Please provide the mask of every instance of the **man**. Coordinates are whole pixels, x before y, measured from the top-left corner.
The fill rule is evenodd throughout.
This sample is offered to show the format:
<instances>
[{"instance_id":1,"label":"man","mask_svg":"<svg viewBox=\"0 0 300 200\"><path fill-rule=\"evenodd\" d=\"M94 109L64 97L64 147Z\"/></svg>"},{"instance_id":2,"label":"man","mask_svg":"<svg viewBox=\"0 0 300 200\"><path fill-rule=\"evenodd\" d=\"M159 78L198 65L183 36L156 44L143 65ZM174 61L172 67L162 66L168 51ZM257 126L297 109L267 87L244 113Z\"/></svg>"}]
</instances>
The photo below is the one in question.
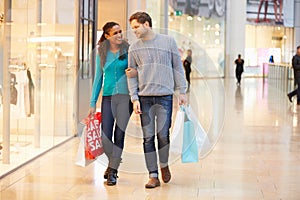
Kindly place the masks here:
<instances>
[{"instance_id":1,"label":"man","mask_svg":"<svg viewBox=\"0 0 300 200\"><path fill-rule=\"evenodd\" d=\"M240 86L241 82L241 77L244 70L244 61L241 57L241 54L238 54L238 58L235 60L236 68L236 73L237 85Z\"/></svg>"},{"instance_id":2,"label":"man","mask_svg":"<svg viewBox=\"0 0 300 200\"><path fill-rule=\"evenodd\" d=\"M155 131L157 135L159 160L163 181L166 183L170 181L171 175L168 165L169 149L170 140L169 139L169 131L171 124L173 97L174 89L179 90L179 104L187 104L186 91L187 88L182 64L176 43L174 39L166 35L158 34L154 33L152 29L152 19L146 12L137 12L129 18L130 25L138 40L129 47L129 70L127 70L128 82L129 89L135 114L140 114L141 122L143 133L143 145L146 163L147 168L149 172L149 180L145 187L148 188L154 188L161 185L158 176L158 171L157 156L155 144ZM129 74L132 72L136 73L137 70L137 76L133 77Z\"/></svg>"},{"instance_id":3,"label":"man","mask_svg":"<svg viewBox=\"0 0 300 200\"><path fill-rule=\"evenodd\" d=\"M290 102L294 102L292 100L293 96L297 95L297 105L300 105L300 73L300 46L298 46L296 55L293 56L292 61L292 65L294 72L295 85L296 84L297 84L297 89L287 94L288 97Z\"/></svg>"}]
</instances>

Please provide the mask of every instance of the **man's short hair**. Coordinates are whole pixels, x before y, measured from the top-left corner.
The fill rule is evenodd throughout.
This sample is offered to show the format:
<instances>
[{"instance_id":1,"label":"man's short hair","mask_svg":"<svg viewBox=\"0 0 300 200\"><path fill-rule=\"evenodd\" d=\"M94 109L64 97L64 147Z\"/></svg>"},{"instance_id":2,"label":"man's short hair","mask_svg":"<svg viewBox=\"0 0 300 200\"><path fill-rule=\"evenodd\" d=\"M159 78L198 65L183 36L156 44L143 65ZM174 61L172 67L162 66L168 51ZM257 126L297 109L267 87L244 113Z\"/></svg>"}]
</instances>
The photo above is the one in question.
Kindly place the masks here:
<instances>
[{"instance_id":1,"label":"man's short hair","mask_svg":"<svg viewBox=\"0 0 300 200\"><path fill-rule=\"evenodd\" d=\"M137 20L137 22L143 24L148 21L150 27L152 27L152 20L150 16L145 12L137 12L133 14L132 14L129 20L129 22L134 21L132 20Z\"/></svg>"},{"instance_id":2,"label":"man's short hair","mask_svg":"<svg viewBox=\"0 0 300 200\"><path fill-rule=\"evenodd\" d=\"M300 46L297 46L297 50L299 50L300 48Z\"/></svg>"}]
</instances>

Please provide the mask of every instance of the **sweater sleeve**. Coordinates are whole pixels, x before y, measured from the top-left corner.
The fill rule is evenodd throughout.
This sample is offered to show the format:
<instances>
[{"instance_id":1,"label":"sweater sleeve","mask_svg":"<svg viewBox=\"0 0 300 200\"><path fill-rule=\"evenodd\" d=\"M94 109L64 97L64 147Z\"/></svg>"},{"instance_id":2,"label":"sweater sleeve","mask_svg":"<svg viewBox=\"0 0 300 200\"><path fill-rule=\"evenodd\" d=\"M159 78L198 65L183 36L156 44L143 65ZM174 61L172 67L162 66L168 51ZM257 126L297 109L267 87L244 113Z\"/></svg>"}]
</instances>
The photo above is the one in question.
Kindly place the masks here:
<instances>
[{"instance_id":1,"label":"sweater sleeve","mask_svg":"<svg viewBox=\"0 0 300 200\"><path fill-rule=\"evenodd\" d=\"M102 86L103 80L103 70L101 66L100 65L100 58L98 54L96 57L96 63L95 76L92 89L92 94L90 100L90 107L96 108L96 103L98 99Z\"/></svg>"},{"instance_id":2,"label":"sweater sleeve","mask_svg":"<svg viewBox=\"0 0 300 200\"><path fill-rule=\"evenodd\" d=\"M131 97L131 101L139 100L138 95L138 76L132 78L128 78L127 76L128 84L129 93ZM134 54L130 46L129 50L128 59L128 67L131 68L137 69L137 63Z\"/></svg>"},{"instance_id":3,"label":"sweater sleeve","mask_svg":"<svg viewBox=\"0 0 300 200\"><path fill-rule=\"evenodd\" d=\"M186 92L187 86L184 74L184 71L178 48L174 39L172 38L171 37L171 42L172 60L173 71L175 86L175 90L179 90L180 94L185 94Z\"/></svg>"}]
</instances>

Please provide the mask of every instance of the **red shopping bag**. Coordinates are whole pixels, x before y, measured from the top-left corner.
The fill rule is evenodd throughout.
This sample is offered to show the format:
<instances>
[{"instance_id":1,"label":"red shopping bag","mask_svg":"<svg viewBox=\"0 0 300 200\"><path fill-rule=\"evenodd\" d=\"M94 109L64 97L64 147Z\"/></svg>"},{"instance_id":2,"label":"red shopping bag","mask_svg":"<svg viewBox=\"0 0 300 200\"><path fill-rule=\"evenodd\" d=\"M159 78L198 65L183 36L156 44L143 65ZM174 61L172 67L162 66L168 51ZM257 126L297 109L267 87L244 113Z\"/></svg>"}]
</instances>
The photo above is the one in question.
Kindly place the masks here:
<instances>
[{"instance_id":1,"label":"red shopping bag","mask_svg":"<svg viewBox=\"0 0 300 200\"><path fill-rule=\"evenodd\" d=\"M100 112L96 112L94 116L92 115L86 118L85 121L86 128L85 145L85 158L88 160L93 160L95 159L103 153L104 151L102 143L101 134L101 114Z\"/></svg>"}]
</instances>

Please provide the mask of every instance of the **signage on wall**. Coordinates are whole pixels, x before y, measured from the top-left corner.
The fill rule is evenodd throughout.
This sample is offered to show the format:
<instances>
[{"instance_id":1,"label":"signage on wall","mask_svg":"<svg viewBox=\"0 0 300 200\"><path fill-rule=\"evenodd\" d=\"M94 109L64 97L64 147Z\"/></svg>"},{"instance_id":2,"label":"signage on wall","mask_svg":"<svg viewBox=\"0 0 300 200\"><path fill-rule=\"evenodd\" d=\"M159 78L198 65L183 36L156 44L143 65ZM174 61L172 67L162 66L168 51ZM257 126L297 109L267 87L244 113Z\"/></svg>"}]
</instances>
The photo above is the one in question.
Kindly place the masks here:
<instances>
[{"instance_id":1,"label":"signage on wall","mask_svg":"<svg viewBox=\"0 0 300 200\"><path fill-rule=\"evenodd\" d=\"M294 27L294 0L247 0L247 22L253 25L264 25L277 26Z\"/></svg>"}]
</instances>

